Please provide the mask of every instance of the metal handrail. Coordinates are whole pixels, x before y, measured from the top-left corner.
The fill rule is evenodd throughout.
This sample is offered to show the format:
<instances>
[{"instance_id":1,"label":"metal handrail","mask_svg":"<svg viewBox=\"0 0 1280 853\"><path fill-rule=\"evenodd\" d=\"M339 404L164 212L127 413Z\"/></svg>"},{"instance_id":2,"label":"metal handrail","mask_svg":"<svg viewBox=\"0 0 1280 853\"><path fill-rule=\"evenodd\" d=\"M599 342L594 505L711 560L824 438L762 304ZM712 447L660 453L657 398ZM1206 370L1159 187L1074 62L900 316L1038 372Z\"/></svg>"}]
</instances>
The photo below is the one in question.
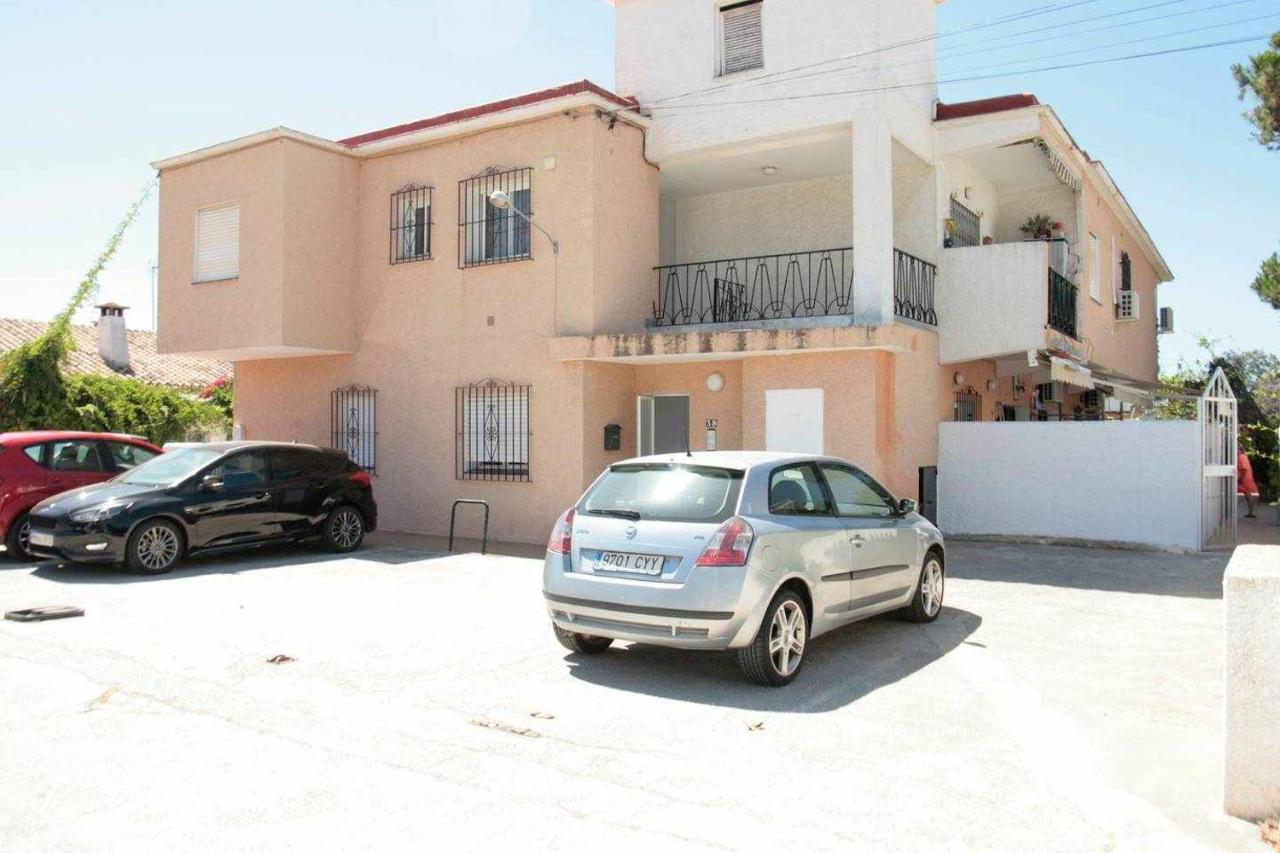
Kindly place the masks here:
<instances>
[{"instance_id":1,"label":"metal handrail","mask_svg":"<svg viewBox=\"0 0 1280 853\"><path fill-rule=\"evenodd\" d=\"M894 311L897 316L934 326L938 323L934 300L937 271L936 265L903 251L894 249Z\"/></svg>"}]
</instances>

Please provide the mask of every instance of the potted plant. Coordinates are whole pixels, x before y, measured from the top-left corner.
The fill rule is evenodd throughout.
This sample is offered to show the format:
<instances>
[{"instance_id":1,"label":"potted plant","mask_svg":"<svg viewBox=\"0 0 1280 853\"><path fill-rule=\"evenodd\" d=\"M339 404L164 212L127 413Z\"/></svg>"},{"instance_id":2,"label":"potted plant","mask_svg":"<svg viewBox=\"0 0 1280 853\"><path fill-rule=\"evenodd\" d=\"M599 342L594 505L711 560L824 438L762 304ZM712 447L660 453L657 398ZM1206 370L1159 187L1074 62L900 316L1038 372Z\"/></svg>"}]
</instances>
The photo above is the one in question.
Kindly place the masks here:
<instances>
[{"instance_id":1,"label":"potted plant","mask_svg":"<svg viewBox=\"0 0 1280 853\"><path fill-rule=\"evenodd\" d=\"M1028 218L1020 228L1026 240L1044 240L1051 239L1055 222L1048 216L1044 214L1038 214Z\"/></svg>"}]
</instances>

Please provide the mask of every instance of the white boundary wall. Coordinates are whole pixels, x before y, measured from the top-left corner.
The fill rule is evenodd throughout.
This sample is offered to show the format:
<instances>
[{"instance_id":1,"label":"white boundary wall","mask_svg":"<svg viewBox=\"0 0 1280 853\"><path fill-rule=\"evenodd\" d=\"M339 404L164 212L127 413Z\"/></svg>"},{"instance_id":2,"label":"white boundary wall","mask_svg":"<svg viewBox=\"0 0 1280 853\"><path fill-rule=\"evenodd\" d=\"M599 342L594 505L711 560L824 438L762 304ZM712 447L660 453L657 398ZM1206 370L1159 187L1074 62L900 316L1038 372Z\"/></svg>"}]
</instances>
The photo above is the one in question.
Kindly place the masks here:
<instances>
[{"instance_id":1,"label":"white boundary wall","mask_svg":"<svg viewBox=\"0 0 1280 853\"><path fill-rule=\"evenodd\" d=\"M944 533L1073 538L1192 550L1200 548L1200 492L1202 469L1199 463L1198 428L1196 421L1127 421L1123 422L1055 422L941 423L939 433L938 496L939 526Z\"/></svg>"}]
</instances>

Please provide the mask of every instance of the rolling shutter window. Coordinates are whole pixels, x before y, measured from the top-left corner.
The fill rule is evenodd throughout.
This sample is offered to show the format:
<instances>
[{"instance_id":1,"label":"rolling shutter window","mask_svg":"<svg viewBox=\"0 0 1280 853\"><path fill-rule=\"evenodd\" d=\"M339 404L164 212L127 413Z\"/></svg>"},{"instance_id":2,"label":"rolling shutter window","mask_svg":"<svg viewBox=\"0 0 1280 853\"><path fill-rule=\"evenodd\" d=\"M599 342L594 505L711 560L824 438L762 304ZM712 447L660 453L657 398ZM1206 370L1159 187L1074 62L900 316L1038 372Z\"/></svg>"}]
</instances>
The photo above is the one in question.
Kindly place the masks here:
<instances>
[{"instance_id":1,"label":"rolling shutter window","mask_svg":"<svg viewBox=\"0 0 1280 853\"><path fill-rule=\"evenodd\" d=\"M237 203L197 210L196 218L195 281L202 282L236 278L239 274L239 207Z\"/></svg>"},{"instance_id":2,"label":"rolling shutter window","mask_svg":"<svg viewBox=\"0 0 1280 853\"><path fill-rule=\"evenodd\" d=\"M1088 289L1090 297L1094 300L1100 302L1100 245L1099 238L1090 232L1089 239L1089 268Z\"/></svg>"},{"instance_id":3,"label":"rolling shutter window","mask_svg":"<svg viewBox=\"0 0 1280 853\"><path fill-rule=\"evenodd\" d=\"M722 50L721 75L763 67L762 18L762 0L750 0L722 7L721 13Z\"/></svg>"}]
</instances>

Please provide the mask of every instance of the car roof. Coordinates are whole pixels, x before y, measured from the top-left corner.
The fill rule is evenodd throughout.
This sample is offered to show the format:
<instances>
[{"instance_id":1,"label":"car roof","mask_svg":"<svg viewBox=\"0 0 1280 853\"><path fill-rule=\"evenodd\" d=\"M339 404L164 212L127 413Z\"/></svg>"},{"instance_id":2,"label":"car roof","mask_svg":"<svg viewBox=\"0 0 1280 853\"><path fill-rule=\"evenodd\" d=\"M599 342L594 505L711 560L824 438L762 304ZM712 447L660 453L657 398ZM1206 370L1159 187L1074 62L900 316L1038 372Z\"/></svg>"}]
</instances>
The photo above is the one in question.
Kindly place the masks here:
<instances>
[{"instance_id":1,"label":"car roof","mask_svg":"<svg viewBox=\"0 0 1280 853\"><path fill-rule=\"evenodd\" d=\"M229 452L234 450L254 448L277 448L300 449L321 452L341 452L328 448L321 448L314 445L292 442L256 440L240 440L234 441L183 443L175 445L175 449L179 448L198 447L223 452Z\"/></svg>"},{"instance_id":2,"label":"car roof","mask_svg":"<svg viewBox=\"0 0 1280 853\"><path fill-rule=\"evenodd\" d=\"M744 471L757 466L770 466L782 463L811 461L830 459L829 457L798 453L766 451L699 451L688 453L658 454L633 458L616 463L610 466L633 464L672 464L699 465Z\"/></svg>"},{"instance_id":3,"label":"car roof","mask_svg":"<svg viewBox=\"0 0 1280 853\"><path fill-rule=\"evenodd\" d=\"M116 440L142 444L155 447L153 443L141 436L129 434L91 432L87 431L48 430L40 431L20 431L0 433L0 444L24 444L50 441L84 439L105 440Z\"/></svg>"}]
</instances>

